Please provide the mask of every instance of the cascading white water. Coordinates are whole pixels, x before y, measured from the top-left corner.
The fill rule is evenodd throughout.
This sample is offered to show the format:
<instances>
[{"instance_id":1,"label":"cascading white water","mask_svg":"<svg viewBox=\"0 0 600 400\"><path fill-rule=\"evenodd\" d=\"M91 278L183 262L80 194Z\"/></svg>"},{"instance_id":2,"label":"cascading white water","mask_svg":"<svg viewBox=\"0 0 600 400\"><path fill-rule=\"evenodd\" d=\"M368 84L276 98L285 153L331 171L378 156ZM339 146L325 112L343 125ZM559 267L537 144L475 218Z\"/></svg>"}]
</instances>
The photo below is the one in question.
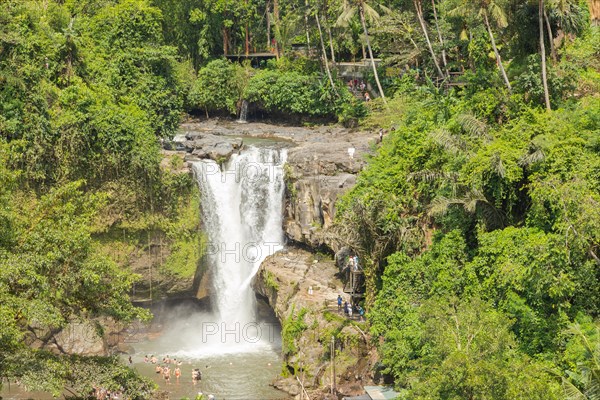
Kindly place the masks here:
<instances>
[{"instance_id":1,"label":"cascading white water","mask_svg":"<svg viewBox=\"0 0 600 400\"><path fill-rule=\"evenodd\" d=\"M243 100L241 106L240 110L240 114L239 118L237 122L240 123L245 123L247 122L248 102L245 100Z\"/></svg>"},{"instance_id":2,"label":"cascading white water","mask_svg":"<svg viewBox=\"0 0 600 400\"><path fill-rule=\"evenodd\" d=\"M251 147L234 156L221 169L215 161L207 160L195 163L194 167L202 195L202 214L205 231L208 237L207 255L211 270L213 285L213 304L219 324L231 330L255 321L255 300L250 284L262 261L267 257L283 247L282 214L282 206L284 186L283 177L283 166L286 156L286 150Z\"/></svg>"}]
</instances>

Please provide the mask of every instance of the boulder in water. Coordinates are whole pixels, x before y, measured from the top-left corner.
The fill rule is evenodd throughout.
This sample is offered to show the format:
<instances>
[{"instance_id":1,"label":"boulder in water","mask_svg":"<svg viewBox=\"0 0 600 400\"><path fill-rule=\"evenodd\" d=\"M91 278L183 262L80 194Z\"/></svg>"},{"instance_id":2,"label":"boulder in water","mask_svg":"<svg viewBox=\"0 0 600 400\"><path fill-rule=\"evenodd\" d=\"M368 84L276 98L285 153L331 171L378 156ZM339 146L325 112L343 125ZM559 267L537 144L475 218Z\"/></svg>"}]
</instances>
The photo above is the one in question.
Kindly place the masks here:
<instances>
[{"instance_id":1,"label":"boulder in water","mask_svg":"<svg viewBox=\"0 0 600 400\"><path fill-rule=\"evenodd\" d=\"M238 151L242 146L243 142L241 138L210 134L198 132L191 132L185 135L188 140L185 143L186 149L194 156L199 159L212 159L219 162L229 158L233 154Z\"/></svg>"}]
</instances>

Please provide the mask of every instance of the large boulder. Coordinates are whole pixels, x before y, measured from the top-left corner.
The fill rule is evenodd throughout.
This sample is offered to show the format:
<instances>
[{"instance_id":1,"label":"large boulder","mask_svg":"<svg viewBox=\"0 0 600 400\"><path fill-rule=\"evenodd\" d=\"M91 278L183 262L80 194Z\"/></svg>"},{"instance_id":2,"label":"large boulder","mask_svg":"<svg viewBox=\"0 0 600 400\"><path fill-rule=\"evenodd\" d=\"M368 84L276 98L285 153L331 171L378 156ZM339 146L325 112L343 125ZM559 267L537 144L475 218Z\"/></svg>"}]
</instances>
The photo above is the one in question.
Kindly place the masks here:
<instances>
[{"instance_id":1,"label":"large boulder","mask_svg":"<svg viewBox=\"0 0 600 400\"><path fill-rule=\"evenodd\" d=\"M226 136L222 135L198 132L191 132L186 135L186 141L184 142L184 146L191 155L197 159L205 159L209 158L219 162L227 159L234 153L239 151L243 143L242 139L238 137Z\"/></svg>"},{"instance_id":2,"label":"large boulder","mask_svg":"<svg viewBox=\"0 0 600 400\"><path fill-rule=\"evenodd\" d=\"M83 321L72 321L54 337L56 346L64 353L69 354L75 354L88 356L107 355L108 349L103 337L99 333L99 327L92 321L87 320Z\"/></svg>"}]
</instances>

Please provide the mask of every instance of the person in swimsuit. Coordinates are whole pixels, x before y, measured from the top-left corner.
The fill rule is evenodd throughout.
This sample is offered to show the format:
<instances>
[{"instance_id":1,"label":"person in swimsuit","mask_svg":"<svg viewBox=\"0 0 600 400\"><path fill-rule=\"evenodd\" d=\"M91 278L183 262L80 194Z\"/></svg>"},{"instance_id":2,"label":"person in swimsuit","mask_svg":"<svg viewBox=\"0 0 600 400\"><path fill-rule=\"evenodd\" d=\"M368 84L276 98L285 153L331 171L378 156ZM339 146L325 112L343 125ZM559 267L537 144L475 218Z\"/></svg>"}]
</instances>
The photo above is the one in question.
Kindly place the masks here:
<instances>
[{"instance_id":1,"label":"person in swimsuit","mask_svg":"<svg viewBox=\"0 0 600 400\"><path fill-rule=\"evenodd\" d=\"M179 367L180 366L177 366L174 371L175 376L176 378L176 380L178 383L181 375L181 371Z\"/></svg>"},{"instance_id":2,"label":"person in swimsuit","mask_svg":"<svg viewBox=\"0 0 600 400\"><path fill-rule=\"evenodd\" d=\"M171 372L169 367L167 366L165 366L163 370L163 376L167 384L170 384L170 374Z\"/></svg>"},{"instance_id":3,"label":"person in swimsuit","mask_svg":"<svg viewBox=\"0 0 600 400\"><path fill-rule=\"evenodd\" d=\"M192 371L192 375L193 383L194 385L201 380L202 375L200 370L197 368L196 368Z\"/></svg>"}]
</instances>

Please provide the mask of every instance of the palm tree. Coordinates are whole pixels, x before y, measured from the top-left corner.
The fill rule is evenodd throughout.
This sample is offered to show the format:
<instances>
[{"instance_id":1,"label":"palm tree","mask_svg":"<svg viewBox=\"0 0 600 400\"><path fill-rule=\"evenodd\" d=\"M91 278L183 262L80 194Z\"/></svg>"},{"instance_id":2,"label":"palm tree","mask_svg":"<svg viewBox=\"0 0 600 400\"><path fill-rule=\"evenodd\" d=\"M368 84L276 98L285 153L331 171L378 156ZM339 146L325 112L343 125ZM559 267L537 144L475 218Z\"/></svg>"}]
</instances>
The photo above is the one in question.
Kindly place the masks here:
<instances>
[{"instance_id":1,"label":"palm tree","mask_svg":"<svg viewBox=\"0 0 600 400\"><path fill-rule=\"evenodd\" d=\"M538 5L538 12L539 34L540 48L542 76L542 80L544 92L544 98L547 111L551 109L548 86L547 79L546 56L545 52L544 35L544 27L543 18L545 10L544 7L544 0L539 0Z\"/></svg>"},{"instance_id":2,"label":"palm tree","mask_svg":"<svg viewBox=\"0 0 600 400\"><path fill-rule=\"evenodd\" d=\"M413 0L413 4L415 8L419 22L423 32L429 51L431 55L438 74L441 79L444 79L445 76L441 69L436 55L433 49L428 33L423 14L422 4L421 0ZM437 25L437 18L436 23Z\"/></svg>"},{"instance_id":3,"label":"palm tree","mask_svg":"<svg viewBox=\"0 0 600 400\"><path fill-rule=\"evenodd\" d=\"M342 11L336 23L341 26L347 26L358 10L360 19L363 29L374 75L380 95L384 103L388 105L381 85L379 79L373 55L366 23L367 18L373 21L378 21L380 17L379 13L364 0L344 0L342 4ZM386 7L379 5L379 7L387 11Z\"/></svg>"},{"instance_id":4,"label":"palm tree","mask_svg":"<svg viewBox=\"0 0 600 400\"><path fill-rule=\"evenodd\" d=\"M319 7L317 6L314 12L314 14L318 29L322 53L322 55L324 62L327 75L333 91L337 94L336 89L332 76L328 60L324 42L323 38L323 34L320 21L319 14Z\"/></svg>"},{"instance_id":5,"label":"palm tree","mask_svg":"<svg viewBox=\"0 0 600 400\"><path fill-rule=\"evenodd\" d=\"M454 9L449 11L448 15L463 16L473 15L482 19L488 33L490 40L496 59L497 65L501 73L502 77L509 92L513 91L503 66L501 57L499 53L491 26L492 22L497 26L504 29L508 24L506 15L503 8L506 0L459 0L458 6Z\"/></svg>"},{"instance_id":6,"label":"palm tree","mask_svg":"<svg viewBox=\"0 0 600 400\"><path fill-rule=\"evenodd\" d=\"M551 18L555 23L558 30L567 33L573 33L577 35L583 30L587 22L585 14L582 9L577 0L545 0L544 16L550 47L550 53L553 61L557 62L557 56L554 41L554 35L551 22Z\"/></svg>"},{"instance_id":7,"label":"palm tree","mask_svg":"<svg viewBox=\"0 0 600 400\"><path fill-rule=\"evenodd\" d=\"M591 331L578 323L573 323L566 332L570 335L582 346L585 359L577 364L578 371L566 371L568 378L563 378L563 389L568 400L596 400L600 399L600 350L599 330L597 326Z\"/></svg>"}]
</instances>

